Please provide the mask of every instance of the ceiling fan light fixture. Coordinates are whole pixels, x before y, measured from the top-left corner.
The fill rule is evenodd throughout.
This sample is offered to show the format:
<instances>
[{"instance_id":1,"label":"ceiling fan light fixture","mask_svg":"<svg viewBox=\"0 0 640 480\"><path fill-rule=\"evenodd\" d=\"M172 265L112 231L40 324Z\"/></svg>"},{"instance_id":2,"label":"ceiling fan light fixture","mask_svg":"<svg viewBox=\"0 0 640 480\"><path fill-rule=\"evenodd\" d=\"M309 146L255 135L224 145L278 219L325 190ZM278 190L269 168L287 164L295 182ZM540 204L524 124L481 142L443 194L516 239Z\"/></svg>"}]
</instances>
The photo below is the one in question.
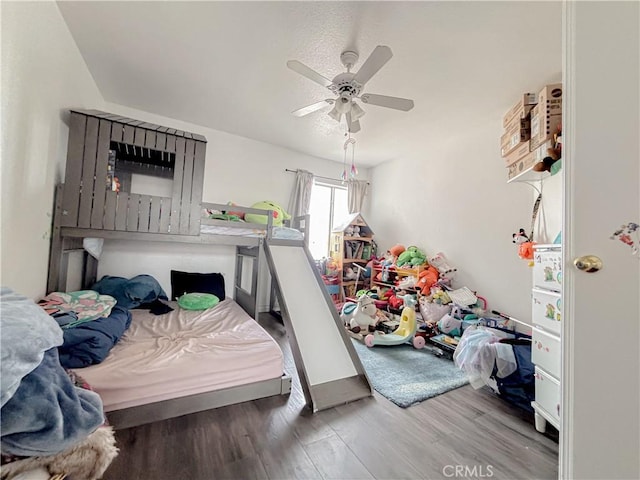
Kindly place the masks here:
<instances>
[{"instance_id":1,"label":"ceiling fan light fixture","mask_svg":"<svg viewBox=\"0 0 640 480\"><path fill-rule=\"evenodd\" d=\"M351 100L350 96L342 94L336 101L335 108L339 113L344 114L345 114L350 111L351 107Z\"/></svg>"},{"instance_id":2,"label":"ceiling fan light fixture","mask_svg":"<svg viewBox=\"0 0 640 480\"><path fill-rule=\"evenodd\" d=\"M328 115L333 119L338 122L340 122L342 114L343 113L338 110L338 106L339 102L338 103L337 101L332 110L328 112Z\"/></svg>"},{"instance_id":3,"label":"ceiling fan light fixture","mask_svg":"<svg viewBox=\"0 0 640 480\"><path fill-rule=\"evenodd\" d=\"M362 117L366 112L357 104L354 102L352 102L351 113L351 117L352 121L355 121Z\"/></svg>"}]
</instances>

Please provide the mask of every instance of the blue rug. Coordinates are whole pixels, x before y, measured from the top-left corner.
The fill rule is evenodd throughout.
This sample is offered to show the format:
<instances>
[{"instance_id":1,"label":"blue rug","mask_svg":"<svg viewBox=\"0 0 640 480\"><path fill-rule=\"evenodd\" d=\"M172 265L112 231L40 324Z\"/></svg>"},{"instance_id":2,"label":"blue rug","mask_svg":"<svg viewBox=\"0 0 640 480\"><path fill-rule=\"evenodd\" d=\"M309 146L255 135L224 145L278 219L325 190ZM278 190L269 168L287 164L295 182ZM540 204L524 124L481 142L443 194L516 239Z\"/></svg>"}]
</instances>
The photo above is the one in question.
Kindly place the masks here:
<instances>
[{"instance_id":1,"label":"blue rug","mask_svg":"<svg viewBox=\"0 0 640 480\"><path fill-rule=\"evenodd\" d=\"M467 384L468 380L463 372L456 367L452 360L435 356L426 349L417 350L408 344L393 346L378 346L371 348L356 340L351 339L374 389L397 405L404 408Z\"/></svg>"}]
</instances>

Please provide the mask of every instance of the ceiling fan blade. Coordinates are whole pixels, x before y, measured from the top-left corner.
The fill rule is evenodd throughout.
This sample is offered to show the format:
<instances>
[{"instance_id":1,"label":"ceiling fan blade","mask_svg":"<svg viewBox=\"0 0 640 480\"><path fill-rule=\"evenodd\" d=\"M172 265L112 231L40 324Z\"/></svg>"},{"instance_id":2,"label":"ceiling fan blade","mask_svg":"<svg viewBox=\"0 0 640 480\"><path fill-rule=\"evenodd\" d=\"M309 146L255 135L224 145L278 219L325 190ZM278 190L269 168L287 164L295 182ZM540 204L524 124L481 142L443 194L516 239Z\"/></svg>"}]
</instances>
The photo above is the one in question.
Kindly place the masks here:
<instances>
[{"instance_id":1,"label":"ceiling fan blade","mask_svg":"<svg viewBox=\"0 0 640 480\"><path fill-rule=\"evenodd\" d=\"M302 63L296 60L291 60L287 62L288 68L298 73L323 86L328 88L333 85L332 81L331 81Z\"/></svg>"},{"instance_id":2,"label":"ceiling fan blade","mask_svg":"<svg viewBox=\"0 0 640 480\"><path fill-rule=\"evenodd\" d=\"M345 114L346 118L346 119L348 127L348 131L352 133L356 133L360 131L360 125L359 120L356 120L352 121L351 112L349 112Z\"/></svg>"},{"instance_id":3,"label":"ceiling fan blade","mask_svg":"<svg viewBox=\"0 0 640 480\"><path fill-rule=\"evenodd\" d=\"M334 103L334 99L326 99L321 101L320 101L310 105L303 107L292 112L293 116L301 117L316 111L326 106L326 105L330 105Z\"/></svg>"},{"instance_id":4,"label":"ceiling fan blade","mask_svg":"<svg viewBox=\"0 0 640 480\"><path fill-rule=\"evenodd\" d=\"M363 85L376 73L392 58L393 54L391 50L388 46L377 46L352 79L361 85Z\"/></svg>"},{"instance_id":5,"label":"ceiling fan blade","mask_svg":"<svg viewBox=\"0 0 640 480\"><path fill-rule=\"evenodd\" d=\"M360 98L363 103L385 107L405 111L411 110L414 106L413 100L397 97L373 94L363 94Z\"/></svg>"}]
</instances>

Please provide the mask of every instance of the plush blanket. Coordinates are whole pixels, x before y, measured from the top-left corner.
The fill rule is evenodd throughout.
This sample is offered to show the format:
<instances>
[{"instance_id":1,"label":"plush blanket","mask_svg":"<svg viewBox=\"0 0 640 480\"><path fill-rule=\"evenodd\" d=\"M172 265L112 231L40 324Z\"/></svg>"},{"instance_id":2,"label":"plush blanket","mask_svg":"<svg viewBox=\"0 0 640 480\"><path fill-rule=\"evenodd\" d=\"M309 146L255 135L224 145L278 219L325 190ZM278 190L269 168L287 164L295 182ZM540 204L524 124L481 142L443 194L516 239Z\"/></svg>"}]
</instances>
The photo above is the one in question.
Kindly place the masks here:
<instances>
[{"instance_id":1,"label":"plush blanket","mask_svg":"<svg viewBox=\"0 0 640 480\"><path fill-rule=\"evenodd\" d=\"M0 407L4 407L7 401L14 395L23 377L32 371L41 363L45 351L62 344L63 340L62 332L56 321L48 315L30 299L14 292L10 288L2 287L0 291L0 316L1 328L0 343L1 359L0 366L1 402Z\"/></svg>"},{"instance_id":2,"label":"plush blanket","mask_svg":"<svg viewBox=\"0 0 640 480\"><path fill-rule=\"evenodd\" d=\"M30 457L17 459L2 466L2 471L0 478L9 480L20 478L31 478L35 469L44 469L44 478L52 478L57 475L61 478L67 478L77 480L96 480L100 478L117 455L118 451L113 430L111 426L102 426L93 432L85 439L68 449L54 455Z\"/></svg>"},{"instance_id":3,"label":"plush blanket","mask_svg":"<svg viewBox=\"0 0 640 480\"><path fill-rule=\"evenodd\" d=\"M131 321L131 314L129 310L119 305L115 305L108 317L97 319L72 328L64 329L64 343L58 348L61 365L66 368L80 368L102 362L130 325Z\"/></svg>"},{"instance_id":4,"label":"plush blanket","mask_svg":"<svg viewBox=\"0 0 640 480\"><path fill-rule=\"evenodd\" d=\"M37 456L54 454L67 449L84 439L104 423L103 406L100 397L94 392L76 387L60 364L57 349L53 348L46 352L40 365L22 379L18 388L10 399L5 403L0 412L0 444L2 452L22 456Z\"/></svg>"}]
</instances>

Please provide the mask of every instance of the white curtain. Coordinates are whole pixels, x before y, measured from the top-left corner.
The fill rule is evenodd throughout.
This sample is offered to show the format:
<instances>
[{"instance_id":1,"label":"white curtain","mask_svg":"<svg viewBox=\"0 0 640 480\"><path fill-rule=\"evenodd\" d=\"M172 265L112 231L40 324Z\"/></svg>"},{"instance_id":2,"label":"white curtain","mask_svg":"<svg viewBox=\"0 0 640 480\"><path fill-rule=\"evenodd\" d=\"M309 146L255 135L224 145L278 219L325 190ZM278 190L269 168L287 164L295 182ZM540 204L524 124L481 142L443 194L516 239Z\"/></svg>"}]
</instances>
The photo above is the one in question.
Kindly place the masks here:
<instances>
[{"instance_id":1,"label":"white curtain","mask_svg":"<svg viewBox=\"0 0 640 480\"><path fill-rule=\"evenodd\" d=\"M297 170L294 187L289 202L288 213L294 217L309 214L309 209L314 176L311 172L304 170Z\"/></svg>"},{"instance_id":2,"label":"white curtain","mask_svg":"<svg viewBox=\"0 0 640 480\"><path fill-rule=\"evenodd\" d=\"M348 193L348 206L350 214L354 213L358 213L362 211L364 200L368 190L368 182L361 180L352 179L347 181Z\"/></svg>"}]
</instances>

